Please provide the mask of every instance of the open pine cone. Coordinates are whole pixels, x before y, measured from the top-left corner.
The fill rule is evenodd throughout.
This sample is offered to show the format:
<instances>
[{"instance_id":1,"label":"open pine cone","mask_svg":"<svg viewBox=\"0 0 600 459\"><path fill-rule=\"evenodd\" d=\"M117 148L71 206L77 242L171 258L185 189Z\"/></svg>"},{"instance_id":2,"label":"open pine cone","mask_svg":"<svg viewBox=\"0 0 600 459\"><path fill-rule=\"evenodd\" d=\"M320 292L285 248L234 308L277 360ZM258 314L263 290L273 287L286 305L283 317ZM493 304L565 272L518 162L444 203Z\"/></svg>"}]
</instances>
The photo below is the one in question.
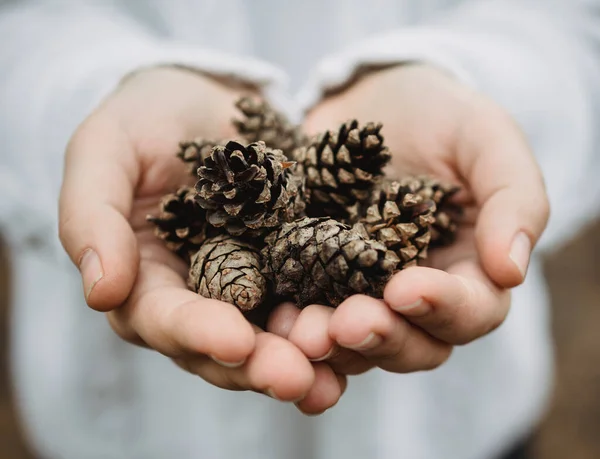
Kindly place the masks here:
<instances>
[{"instance_id":1,"label":"open pine cone","mask_svg":"<svg viewBox=\"0 0 600 459\"><path fill-rule=\"evenodd\" d=\"M223 145L228 141L217 141L202 138L198 138L187 142L181 142L179 145L180 148L176 156L181 159L185 164L188 171L195 177L197 169L203 165L205 159L209 157L214 147L218 145Z\"/></svg>"},{"instance_id":2,"label":"open pine cone","mask_svg":"<svg viewBox=\"0 0 600 459\"><path fill-rule=\"evenodd\" d=\"M236 103L236 107L243 113L243 119L233 119L234 125L241 136L249 142L254 142L263 141L270 148L282 150L285 155L290 159L293 151L306 143L307 139L298 126L293 125L282 113L277 111L269 104L263 100L258 100L251 97L243 97Z\"/></svg>"},{"instance_id":3,"label":"open pine cone","mask_svg":"<svg viewBox=\"0 0 600 459\"><path fill-rule=\"evenodd\" d=\"M360 127L356 120L342 124L338 130L325 132L310 141L280 113L263 101L243 97L235 104L243 116L232 123L248 145L235 141L219 142L201 139L181 143L177 155L198 178L195 188L184 187L162 199L159 216L147 217L156 227L156 234L171 249L190 262L188 286L200 295L230 303L241 309L249 320L265 321L271 306L284 299L293 299L301 308L313 303L336 306L351 295L360 293L381 299L385 285L394 272L417 263L426 257L429 248L449 244L454 240L461 208L452 199L459 188L427 176L407 177L396 180L385 179L383 170L391 158L381 133L381 124L369 123Z\"/></svg>"},{"instance_id":4,"label":"open pine cone","mask_svg":"<svg viewBox=\"0 0 600 459\"><path fill-rule=\"evenodd\" d=\"M315 303L337 306L346 298L357 293L378 297L382 297L384 286L394 271L399 260L395 253L388 251L382 243L367 239L361 232L332 219L322 218L305 218L293 222L284 224L265 239L267 246L262 250L265 261L265 272L273 281L276 294L293 298L300 307Z\"/></svg>"},{"instance_id":5,"label":"open pine cone","mask_svg":"<svg viewBox=\"0 0 600 459\"><path fill-rule=\"evenodd\" d=\"M418 176L416 177L408 177L401 180L401 184L409 188L411 192L424 198L432 200L436 205L436 209L433 215L435 220L431 225L431 238L430 247L436 247L445 246L450 244L455 240L458 227L458 222L462 213L461 207L451 201L452 197L460 190L459 186L444 182L429 176Z\"/></svg>"},{"instance_id":6,"label":"open pine cone","mask_svg":"<svg viewBox=\"0 0 600 459\"><path fill-rule=\"evenodd\" d=\"M244 312L253 310L264 301L267 291L267 282L261 273L262 265L260 252L252 245L247 242L239 240L225 234L221 234L205 241L199 251L192 257L188 283L189 288L204 297L224 301L234 305Z\"/></svg>"},{"instance_id":7,"label":"open pine cone","mask_svg":"<svg viewBox=\"0 0 600 459\"><path fill-rule=\"evenodd\" d=\"M328 216L345 220L358 213L358 205L368 200L373 187L382 176L384 166L390 161L390 153L383 143L383 138L380 133L381 124L369 123L360 129L358 122L354 120L341 125L338 131L327 131L313 139L310 144L297 150L294 157L300 164L306 177L306 186L310 196L310 204L307 209L307 215L315 217Z\"/></svg>"},{"instance_id":8,"label":"open pine cone","mask_svg":"<svg viewBox=\"0 0 600 459\"><path fill-rule=\"evenodd\" d=\"M248 229L257 230L272 228L293 220L303 213L305 206L303 198L303 179L292 173L293 162L288 161L281 151L267 148L263 142L253 143L246 147L236 142L231 141L224 146L215 146L210 156L198 170L199 180L196 185L196 199L202 208L206 209L208 221L215 227L223 227L232 235L239 236Z\"/></svg>"},{"instance_id":9,"label":"open pine cone","mask_svg":"<svg viewBox=\"0 0 600 459\"><path fill-rule=\"evenodd\" d=\"M147 220L154 224L157 237L164 241L168 248L183 258L188 260L191 253L197 251L211 231L206 221L206 211L195 202L195 192L192 188L183 186L176 191L163 197L160 204L160 211L158 216L148 216Z\"/></svg>"},{"instance_id":10,"label":"open pine cone","mask_svg":"<svg viewBox=\"0 0 600 459\"><path fill-rule=\"evenodd\" d=\"M383 243L390 250L394 251L400 258L398 269L416 265L418 260L426 258L431 236L430 227L436 221L433 215L436 208L434 201L415 193L413 189L407 183L400 181L391 181L383 184L374 191L371 200L371 205L366 209L365 216L360 220L371 237Z\"/></svg>"}]
</instances>

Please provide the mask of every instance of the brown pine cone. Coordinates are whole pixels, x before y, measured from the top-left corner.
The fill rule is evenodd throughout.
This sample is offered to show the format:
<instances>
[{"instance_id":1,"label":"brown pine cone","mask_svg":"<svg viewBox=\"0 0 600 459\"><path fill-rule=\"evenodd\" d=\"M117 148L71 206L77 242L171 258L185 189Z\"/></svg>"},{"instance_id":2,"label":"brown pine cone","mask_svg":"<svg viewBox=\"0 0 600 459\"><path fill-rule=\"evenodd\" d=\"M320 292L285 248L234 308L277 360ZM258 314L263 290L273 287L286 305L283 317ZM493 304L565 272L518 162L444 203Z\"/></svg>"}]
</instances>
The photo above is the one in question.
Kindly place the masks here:
<instances>
[{"instance_id":1,"label":"brown pine cone","mask_svg":"<svg viewBox=\"0 0 600 459\"><path fill-rule=\"evenodd\" d=\"M434 201L415 193L409 182L403 181L393 181L384 183L373 192L371 204L366 210L364 217L360 220L371 237L381 242L390 250L394 251L400 258L398 269L416 265L418 260L426 258L431 236L430 227L435 222L434 213L436 207Z\"/></svg>"},{"instance_id":2,"label":"brown pine cone","mask_svg":"<svg viewBox=\"0 0 600 459\"><path fill-rule=\"evenodd\" d=\"M185 164L186 168L190 173L191 175L196 176L197 169L203 165L205 159L209 157L214 147L218 145L224 145L228 141L217 141L201 138L197 138L187 142L181 142L179 145L180 149L177 153L177 157L181 159Z\"/></svg>"},{"instance_id":3,"label":"brown pine cone","mask_svg":"<svg viewBox=\"0 0 600 459\"><path fill-rule=\"evenodd\" d=\"M234 305L244 312L253 310L263 303L267 292L267 282L261 271L263 269L260 251L250 244L225 234L221 234L205 241L201 248L192 258L188 281L189 288L204 297L223 301Z\"/></svg>"},{"instance_id":4,"label":"brown pine cone","mask_svg":"<svg viewBox=\"0 0 600 459\"><path fill-rule=\"evenodd\" d=\"M433 215L435 219L431 226L431 238L430 247L436 247L445 246L454 242L458 228L458 223L462 214L462 210L461 206L451 202L451 198L460 190L459 186L444 182L429 176L419 176L415 177L408 177L401 180L401 184L408 187L412 193L417 194L425 199L431 199L436 205L436 210Z\"/></svg>"},{"instance_id":5,"label":"brown pine cone","mask_svg":"<svg viewBox=\"0 0 600 459\"><path fill-rule=\"evenodd\" d=\"M281 151L267 148L263 142L253 143L246 147L236 142L230 141L223 147L218 145L198 170L199 180L196 185L196 199L202 208L206 209L208 221L215 227L223 227L232 235L239 236L248 229L257 230L272 228L293 220L303 213L305 205L303 198L303 179L291 172L295 163L288 161Z\"/></svg>"},{"instance_id":6,"label":"brown pine cone","mask_svg":"<svg viewBox=\"0 0 600 459\"><path fill-rule=\"evenodd\" d=\"M313 139L309 145L296 150L295 159L299 162L306 177L307 192L310 196L310 203L307 208L307 215L314 217L323 217L327 216L343 220L347 220L357 213L359 204L368 201L373 188L383 175L383 169L390 159L390 153L383 143L383 138L380 133L381 124L369 123L360 129L358 122L354 120L341 125L337 132L327 131Z\"/></svg>"},{"instance_id":7,"label":"brown pine cone","mask_svg":"<svg viewBox=\"0 0 600 459\"><path fill-rule=\"evenodd\" d=\"M361 231L331 219L323 218L305 218L284 225L265 239L267 246L262 250L265 263L265 272L273 281L276 294L293 298L301 308L314 303L336 306L349 296L359 293L381 298L386 282L391 276L398 262L398 257L381 243L367 239Z\"/></svg>"},{"instance_id":8,"label":"brown pine cone","mask_svg":"<svg viewBox=\"0 0 600 459\"><path fill-rule=\"evenodd\" d=\"M158 216L148 215L147 220L154 224L157 237L164 241L167 247L184 259L189 260L190 254L197 251L206 238L210 230L206 217L206 211L199 206L195 200L195 191L189 187L181 187L177 192L165 195L160 202L160 211Z\"/></svg>"},{"instance_id":9,"label":"brown pine cone","mask_svg":"<svg viewBox=\"0 0 600 459\"><path fill-rule=\"evenodd\" d=\"M241 136L249 142L254 142L263 141L269 148L282 150L285 155L290 159L293 151L297 148L306 143L307 139L298 126L292 125L286 116L272 108L266 101L257 99L250 97L244 97L237 101L236 106L242 113L243 119L233 119L234 125Z\"/></svg>"}]
</instances>

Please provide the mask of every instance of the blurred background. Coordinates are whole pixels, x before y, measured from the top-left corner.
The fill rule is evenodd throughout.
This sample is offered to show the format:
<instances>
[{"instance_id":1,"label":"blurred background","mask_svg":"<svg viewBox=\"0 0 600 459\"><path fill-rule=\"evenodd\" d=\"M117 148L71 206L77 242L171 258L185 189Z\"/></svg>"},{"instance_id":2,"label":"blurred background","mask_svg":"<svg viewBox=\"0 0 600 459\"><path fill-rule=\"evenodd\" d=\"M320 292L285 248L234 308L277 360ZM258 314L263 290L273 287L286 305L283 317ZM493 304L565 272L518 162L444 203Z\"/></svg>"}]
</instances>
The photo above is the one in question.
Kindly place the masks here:
<instances>
[{"instance_id":1,"label":"blurred background","mask_svg":"<svg viewBox=\"0 0 600 459\"><path fill-rule=\"evenodd\" d=\"M534 459L600 459L600 368L597 364L600 360L600 334L596 328L600 326L600 222L591 226L572 242L546 258L545 269L552 296L557 365L557 378L554 399L549 412L536 435L534 443ZM38 459L27 451L27 446L19 427L17 415L11 396L10 379L8 373L8 357L9 283L10 269L6 261L5 252L0 243L0 452L2 458L19 459Z\"/></svg>"}]
</instances>

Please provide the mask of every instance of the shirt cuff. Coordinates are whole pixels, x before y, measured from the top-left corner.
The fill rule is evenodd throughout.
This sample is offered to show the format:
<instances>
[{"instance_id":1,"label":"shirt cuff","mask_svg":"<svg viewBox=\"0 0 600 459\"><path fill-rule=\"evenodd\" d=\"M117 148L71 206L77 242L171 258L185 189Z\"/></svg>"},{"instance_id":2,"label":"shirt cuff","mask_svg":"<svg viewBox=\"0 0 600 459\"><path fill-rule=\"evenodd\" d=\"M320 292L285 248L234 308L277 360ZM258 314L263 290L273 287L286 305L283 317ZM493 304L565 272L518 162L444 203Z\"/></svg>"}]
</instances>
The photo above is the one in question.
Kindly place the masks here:
<instances>
[{"instance_id":1,"label":"shirt cuff","mask_svg":"<svg viewBox=\"0 0 600 459\"><path fill-rule=\"evenodd\" d=\"M256 86L271 100L279 101L279 108L285 103L287 76L277 67L257 60L179 44L167 44L153 41L129 42L127 46L99 42L87 47L84 52L79 49L58 57L52 62L41 63L34 59L15 71L21 86L31 87L29 108L35 117L28 117L11 138L13 145L26 143L31 159L23 156L15 158L16 180L0 180L0 194L11 197L0 205L0 231L14 249L49 249L51 253L63 253L58 242L56 204L62 179L63 154L70 137L79 124L116 88L125 76L140 69L163 65L180 65L213 75L230 78ZM45 78L34 82L28 69L36 63L45 68ZM39 189L38 198L33 205L28 191L35 184ZM22 138L20 131L37 132L39 140ZM0 176L12 174L10 164L7 170L0 167ZM42 166L32 170L24 164L41 162ZM39 158L43 138L45 155ZM20 92L14 91L15 99Z\"/></svg>"},{"instance_id":2,"label":"shirt cuff","mask_svg":"<svg viewBox=\"0 0 600 459\"><path fill-rule=\"evenodd\" d=\"M302 110L306 111L316 104L328 92L341 87L348 82L363 68L373 66L383 66L406 63L424 63L437 67L455 78L472 87L476 87L475 80L461 60L456 57L456 53L449 52L448 45L448 32L444 30L422 27L398 31L394 31L374 37L342 52L324 59L318 64L310 75L306 85L298 92L297 101Z\"/></svg>"}]
</instances>

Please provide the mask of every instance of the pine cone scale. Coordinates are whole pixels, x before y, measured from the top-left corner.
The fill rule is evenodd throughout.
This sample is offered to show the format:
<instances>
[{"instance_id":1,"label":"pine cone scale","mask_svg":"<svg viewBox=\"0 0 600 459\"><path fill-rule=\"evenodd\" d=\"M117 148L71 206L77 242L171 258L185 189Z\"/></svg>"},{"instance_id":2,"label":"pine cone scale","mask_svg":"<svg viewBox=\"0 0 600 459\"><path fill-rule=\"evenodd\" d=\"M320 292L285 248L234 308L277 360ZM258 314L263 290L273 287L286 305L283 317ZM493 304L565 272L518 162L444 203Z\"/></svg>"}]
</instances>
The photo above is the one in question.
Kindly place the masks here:
<instances>
[{"instance_id":1,"label":"pine cone scale","mask_svg":"<svg viewBox=\"0 0 600 459\"><path fill-rule=\"evenodd\" d=\"M268 271L274 277L277 294L291 296L303 306L313 302L321 302L325 299L329 304L337 305L351 293L360 293L381 295L384 284L391 275L394 268L389 262L397 256L389 253L383 245L371 240L364 240L359 232L331 219L316 219L307 218L288 224L269 238L269 243L263 251ZM348 282L354 278L354 287L349 287ZM356 271L362 271L362 278L356 275Z\"/></svg>"},{"instance_id":2,"label":"pine cone scale","mask_svg":"<svg viewBox=\"0 0 600 459\"><path fill-rule=\"evenodd\" d=\"M288 157L292 157L294 149L298 148L306 143L306 138L299 128L288 121L284 115L276 111L267 103L263 101L258 101L248 97L239 100L236 105L244 117L243 119L234 119L233 123L239 134L249 142L264 141L269 148L282 150Z\"/></svg>"},{"instance_id":3,"label":"pine cone scale","mask_svg":"<svg viewBox=\"0 0 600 459\"><path fill-rule=\"evenodd\" d=\"M223 147L215 147L211 155L198 170L199 181L196 185L199 205L207 211L208 219L211 224L218 227L225 227L229 233L236 236L242 234L246 228L253 230L278 226L299 216L304 209L302 184L298 177L294 176L290 167L290 163L280 150L270 150L261 142L244 146L235 142L230 142Z\"/></svg>"},{"instance_id":4,"label":"pine cone scale","mask_svg":"<svg viewBox=\"0 0 600 459\"><path fill-rule=\"evenodd\" d=\"M328 131L318 136L307 146L296 151L296 156L307 179L306 184L312 200L306 213L313 216L330 216L344 220L354 213L353 209L356 204L367 201L373 187L383 175L383 168L390 158L389 152L383 144L383 138L380 133L381 126L370 123L360 129L356 120L342 125L337 132Z\"/></svg>"},{"instance_id":5,"label":"pine cone scale","mask_svg":"<svg viewBox=\"0 0 600 459\"><path fill-rule=\"evenodd\" d=\"M189 259L190 254L197 250L212 231L207 224L206 212L194 200L194 190L188 187L182 187L174 193L168 194L161 201L158 216L148 216L147 220L155 226L155 233L157 237L163 240L169 249L185 259Z\"/></svg>"},{"instance_id":6,"label":"pine cone scale","mask_svg":"<svg viewBox=\"0 0 600 459\"><path fill-rule=\"evenodd\" d=\"M255 308L264 301L267 291L267 284L264 276L261 272L263 268L262 259L259 251L253 245L223 234L206 241L202 247L192 258L188 284L191 289L206 297L228 302L235 305L243 311L248 311Z\"/></svg>"},{"instance_id":7,"label":"pine cone scale","mask_svg":"<svg viewBox=\"0 0 600 459\"><path fill-rule=\"evenodd\" d=\"M244 97L236 104L242 116L232 122L245 143L235 141L217 142L201 139L181 143L177 155L197 178L196 188L183 188L161 200L159 216L147 217L166 246L190 262L188 286L200 295L233 304L243 311L249 311L263 304L286 297L295 300L302 307L314 303L336 306L347 297L358 293L381 298L387 280L397 270L416 265L426 258L429 248L453 242L461 209L451 200L459 189L429 177L408 177L394 181L385 181L383 169L391 157L384 144L380 123L345 122L336 131L327 131L309 140L281 114L264 102Z\"/></svg>"}]
</instances>

